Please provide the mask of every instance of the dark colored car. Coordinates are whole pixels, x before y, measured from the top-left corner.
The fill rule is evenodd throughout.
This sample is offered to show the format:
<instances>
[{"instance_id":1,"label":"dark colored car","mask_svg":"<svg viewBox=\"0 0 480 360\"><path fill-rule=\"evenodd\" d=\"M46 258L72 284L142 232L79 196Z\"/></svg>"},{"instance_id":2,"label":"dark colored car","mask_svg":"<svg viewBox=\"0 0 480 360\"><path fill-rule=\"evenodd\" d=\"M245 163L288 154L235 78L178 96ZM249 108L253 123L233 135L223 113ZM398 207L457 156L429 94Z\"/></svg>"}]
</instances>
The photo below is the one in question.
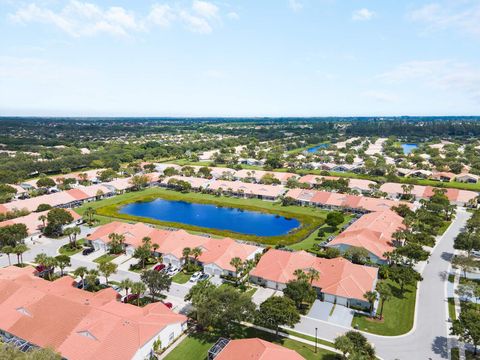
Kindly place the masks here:
<instances>
[{"instance_id":1,"label":"dark colored car","mask_svg":"<svg viewBox=\"0 0 480 360\"><path fill-rule=\"evenodd\" d=\"M139 298L139 294L130 294L128 295L123 298L123 302L125 303L129 303L133 301L138 299Z\"/></svg>"},{"instance_id":2,"label":"dark colored car","mask_svg":"<svg viewBox=\"0 0 480 360\"><path fill-rule=\"evenodd\" d=\"M152 269L156 271L161 271L165 269L166 265L164 264L159 264L157 265Z\"/></svg>"},{"instance_id":3,"label":"dark colored car","mask_svg":"<svg viewBox=\"0 0 480 360\"><path fill-rule=\"evenodd\" d=\"M94 252L96 250L92 247L87 247L89 248L85 248L82 252L83 253L81 254L85 256L90 254Z\"/></svg>"},{"instance_id":4,"label":"dark colored car","mask_svg":"<svg viewBox=\"0 0 480 360\"><path fill-rule=\"evenodd\" d=\"M36 271L38 276L40 277L44 277L52 273L53 273L54 270L53 267L46 267L43 265L37 265L35 268Z\"/></svg>"},{"instance_id":5,"label":"dark colored car","mask_svg":"<svg viewBox=\"0 0 480 360\"><path fill-rule=\"evenodd\" d=\"M163 302L163 303L167 308L172 309L173 305L171 302Z\"/></svg>"},{"instance_id":6,"label":"dark colored car","mask_svg":"<svg viewBox=\"0 0 480 360\"><path fill-rule=\"evenodd\" d=\"M77 283L76 282L76 287L80 289L84 287L83 282L85 281L81 280ZM95 281L95 285L98 286L100 285L100 280L97 278ZM89 284L85 283L86 286Z\"/></svg>"}]
</instances>

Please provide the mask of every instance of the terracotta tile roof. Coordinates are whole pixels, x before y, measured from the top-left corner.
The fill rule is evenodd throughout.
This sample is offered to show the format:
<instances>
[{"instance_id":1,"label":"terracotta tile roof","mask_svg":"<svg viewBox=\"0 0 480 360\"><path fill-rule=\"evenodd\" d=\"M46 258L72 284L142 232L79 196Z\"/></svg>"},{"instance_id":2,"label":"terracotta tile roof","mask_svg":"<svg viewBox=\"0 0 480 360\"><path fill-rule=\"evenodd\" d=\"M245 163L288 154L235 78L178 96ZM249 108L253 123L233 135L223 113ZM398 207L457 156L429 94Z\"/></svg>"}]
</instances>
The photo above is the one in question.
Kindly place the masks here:
<instances>
[{"instance_id":1,"label":"terracotta tile roof","mask_svg":"<svg viewBox=\"0 0 480 360\"><path fill-rule=\"evenodd\" d=\"M256 170L242 169L243 170L238 170L235 175L236 177L240 179L249 178L254 178L257 182L261 180L264 175L268 174L272 175L282 183L286 183L290 177L297 177L299 176L293 173L283 172L272 172L260 170Z\"/></svg>"},{"instance_id":2,"label":"terracotta tile roof","mask_svg":"<svg viewBox=\"0 0 480 360\"><path fill-rule=\"evenodd\" d=\"M20 338L42 347L52 347L61 353L63 357L73 360L102 359L131 359L137 351L169 324L182 324L187 320L185 316L173 313L161 303L151 304L143 308L121 303L116 300L116 294L111 288L95 293L91 293L72 287L73 278L64 277L51 283L33 275L34 269L30 267L21 269L14 266L0 269L0 328Z\"/></svg>"},{"instance_id":3,"label":"terracotta tile roof","mask_svg":"<svg viewBox=\"0 0 480 360\"><path fill-rule=\"evenodd\" d=\"M20 217L6 221L0 222L0 227L16 224L25 224L27 227L29 235L39 232L41 227L42 227L43 223L42 221L38 220L41 215L47 215L49 211L47 211L36 213L31 213L25 216ZM74 211L70 209L66 209L72 216L75 222L82 217Z\"/></svg>"},{"instance_id":4,"label":"terracotta tile roof","mask_svg":"<svg viewBox=\"0 0 480 360\"><path fill-rule=\"evenodd\" d=\"M276 344L271 343L258 338L253 338L249 339L243 339L231 340L219 354L215 359L218 360L304 360L304 358L294 351Z\"/></svg>"},{"instance_id":5,"label":"terracotta tile roof","mask_svg":"<svg viewBox=\"0 0 480 360\"><path fill-rule=\"evenodd\" d=\"M195 177L175 176L165 178L162 182L162 184L167 184L170 179L180 180L188 182L192 187L193 188L197 189L202 188L206 188L211 181L210 179L201 178Z\"/></svg>"},{"instance_id":6,"label":"terracotta tile roof","mask_svg":"<svg viewBox=\"0 0 480 360\"><path fill-rule=\"evenodd\" d=\"M370 267L354 264L343 258L327 259L318 258L304 251L293 252L271 249L262 256L256 268L251 271L250 275L284 284L296 278L293 274L295 270L300 269L307 271L312 268L317 270L320 274L319 280L313 282L314 286L320 288L322 292L342 297L358 299L364 301L363 295L365 292L373 289L377 275L378 269Z\"/></svg>"},{"instance_id":7,"label":"terracotta tile roof","mask_svg":"<svg viewBox=\"0 0 480 360\"><path fill-rule=\"evenodd\" d=\"M243 192L244 194L257 196L257 195L270 197L275 198L280 196L284 193L286 189L281 185L267 185L250 183L246 183L238 181L215 180L209 184L208 188L212 190L217 190L221 188L225 191L229 189L236 193Z\"/></svg>"}]
</instances>

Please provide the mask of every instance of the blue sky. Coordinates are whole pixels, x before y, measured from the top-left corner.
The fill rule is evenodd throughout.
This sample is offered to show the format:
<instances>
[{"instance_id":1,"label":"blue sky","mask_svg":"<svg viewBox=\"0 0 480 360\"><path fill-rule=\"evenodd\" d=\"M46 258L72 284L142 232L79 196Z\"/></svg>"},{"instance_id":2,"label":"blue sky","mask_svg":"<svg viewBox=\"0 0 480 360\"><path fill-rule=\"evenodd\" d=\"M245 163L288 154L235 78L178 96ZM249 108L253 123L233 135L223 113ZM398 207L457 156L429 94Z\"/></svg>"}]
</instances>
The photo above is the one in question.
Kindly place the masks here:
<instances>
[{"instance_id":1,"label":"blue sky","mask_svg":"<svg viewBox=\"0 0 480 360\"><path fill-rule=\"evenodd\" d=\"M410 1L286 0L153 1L69 0L0 0L0 114L5 115L120 116L300 116L391 115L431 115L480 114L480 2L467 0Z\"/></svg>"}]
</instances>

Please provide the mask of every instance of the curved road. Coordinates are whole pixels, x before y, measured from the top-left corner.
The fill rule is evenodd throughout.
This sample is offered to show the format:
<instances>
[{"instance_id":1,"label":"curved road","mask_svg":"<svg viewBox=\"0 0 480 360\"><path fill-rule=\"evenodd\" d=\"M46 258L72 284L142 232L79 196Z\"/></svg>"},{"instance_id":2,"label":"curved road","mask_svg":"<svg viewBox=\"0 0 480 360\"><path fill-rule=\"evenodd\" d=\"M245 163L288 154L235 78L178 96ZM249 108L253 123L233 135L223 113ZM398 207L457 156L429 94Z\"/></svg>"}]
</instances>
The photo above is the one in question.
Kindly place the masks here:
<instances>
[{"instance_id":1,"label":"curved road","mask_svg":"<svg viewBox=\"0 0 480 360\"><path fill-rule=\"evenodd\" d=\"M459 208L455 219L445 233L438 241L422 273L424 280L420 283L417 298L416 317L414 327L408 334L394 337L385 337L364 333L375 346L378 355L385 360L432 360L449 358L447 343L450 324L448 320L448 309L446 297L446 281L448 281L448 273L450 265L450 260L454 252L453 245L454 239L464 225L471 214L464 210ZM302 319L302 331L307 328L313 330L308 332L314 337L314 328L318 326L318 337L330 340L350 329L325 322L307 318Z\"/></svg>"}]
</instances>

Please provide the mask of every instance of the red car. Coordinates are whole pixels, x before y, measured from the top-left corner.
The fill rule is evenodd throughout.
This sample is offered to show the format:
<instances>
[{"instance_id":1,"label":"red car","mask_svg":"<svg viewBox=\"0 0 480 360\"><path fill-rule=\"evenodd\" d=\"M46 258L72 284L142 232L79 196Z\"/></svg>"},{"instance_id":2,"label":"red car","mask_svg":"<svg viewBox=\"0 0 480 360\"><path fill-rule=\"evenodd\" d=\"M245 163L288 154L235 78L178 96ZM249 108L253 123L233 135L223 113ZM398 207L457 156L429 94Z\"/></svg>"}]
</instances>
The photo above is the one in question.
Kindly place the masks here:
<instances>
[{"instance_id":1,"label":"red car","mask_svg":"<svg viewBox=\"0 0 480 360\"><path fill-rule=\"evenodd\" d=\"M155 266L154 269L156 271L161 271L166 268L165 264L159 264Z\"/></svg>"},{"instance_id":2,"label":"red car","mask_svg":"<svg viewBox=\"0 0 480 360\"><path fill-rule=\"evenodd\" d=\"M138 299L139 298L139 294L130 294L126 296L125 296L123 300L124 303L129 303L133 301Z\"/></svg>"},{"instance_id":3,"label":"red car","mask_svg":"<svg viewBox=\"0 0 480 360\"><path fill-rule=\"evenodd\" d=\"M163 303L167 308L172 309L173 305L172 303L168 302L163 302Z\"/></svg>"}]
</instances>

